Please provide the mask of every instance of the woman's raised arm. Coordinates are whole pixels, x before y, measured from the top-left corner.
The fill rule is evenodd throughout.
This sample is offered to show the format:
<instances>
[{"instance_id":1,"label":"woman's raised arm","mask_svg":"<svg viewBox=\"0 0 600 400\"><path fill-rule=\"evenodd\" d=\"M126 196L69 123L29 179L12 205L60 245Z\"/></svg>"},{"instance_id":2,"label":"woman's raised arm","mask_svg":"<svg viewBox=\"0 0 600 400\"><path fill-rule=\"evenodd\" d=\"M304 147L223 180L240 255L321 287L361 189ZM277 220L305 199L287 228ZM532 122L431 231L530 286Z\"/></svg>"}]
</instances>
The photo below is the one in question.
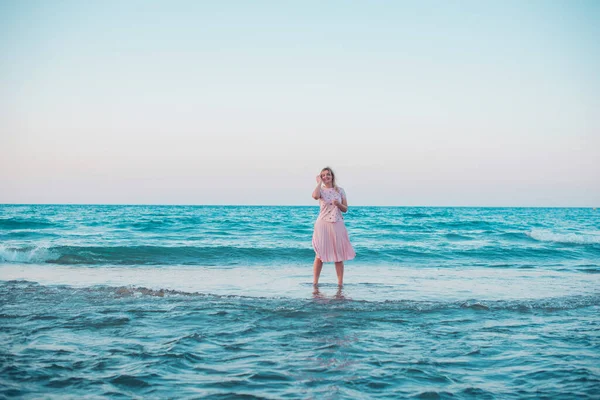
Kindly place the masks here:
<instances>
[{"instance_id":1,"label":"woman's raised arm","mask_svg":"<svg viewBox=\"0 0 600 400\"><path fill-rule=\"evenodd\" d=\"M321 175L320 174L316 176L317 185L312 194L313 199L318 200L320 197L320 190L322 183Z\"/></svg>"}]
</instances>

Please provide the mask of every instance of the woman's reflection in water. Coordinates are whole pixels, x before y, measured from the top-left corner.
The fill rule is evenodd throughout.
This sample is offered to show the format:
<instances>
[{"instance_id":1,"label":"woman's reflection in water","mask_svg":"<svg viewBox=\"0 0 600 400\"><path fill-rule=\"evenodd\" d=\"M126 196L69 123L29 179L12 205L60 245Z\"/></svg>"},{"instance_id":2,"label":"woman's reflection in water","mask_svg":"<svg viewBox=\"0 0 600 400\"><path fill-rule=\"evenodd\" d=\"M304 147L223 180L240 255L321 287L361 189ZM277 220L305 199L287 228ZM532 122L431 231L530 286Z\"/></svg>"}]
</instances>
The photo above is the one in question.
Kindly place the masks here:
<instances>
[{"instance_id":1,"label":"woman's reflection in water","mask_svg":"<svg viewBox=\"0 0 600 400\"><path fill-rule=\"evenodd\" d=\"M318 300L324 301L329 300L347 300L347 299L343 291L343 286L338 286L337 289L336 294L330 297L329 297L321 292L319 288L319 285L314 285L313 288L313 299Z\"/></svg>"}]
</instances>

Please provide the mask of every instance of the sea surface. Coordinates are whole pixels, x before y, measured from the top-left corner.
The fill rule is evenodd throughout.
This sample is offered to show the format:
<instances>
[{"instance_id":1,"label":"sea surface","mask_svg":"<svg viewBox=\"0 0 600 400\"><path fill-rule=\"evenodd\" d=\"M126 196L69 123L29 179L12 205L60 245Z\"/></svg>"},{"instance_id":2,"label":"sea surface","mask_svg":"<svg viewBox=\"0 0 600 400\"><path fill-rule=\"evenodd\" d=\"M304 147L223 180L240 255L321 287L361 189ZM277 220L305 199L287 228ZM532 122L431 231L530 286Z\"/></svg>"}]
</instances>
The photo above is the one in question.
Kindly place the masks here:
<instances>
[{"instance_id":1,"label":"sea surface","mask_svg":"<svg viewBox=\"0 0 600 400\"><path fill-rule=\"evenodd\" d=\"M0 398L164 398L369 399L373 398L472 399L600 399L600 210L589 208L463 208L351 207L344 219L358 257L346 263L345 285L338 289L333 264L324 265L319 288L312 288L312 230L318 207L0 205Z\"/></svg>"}]
</instances>

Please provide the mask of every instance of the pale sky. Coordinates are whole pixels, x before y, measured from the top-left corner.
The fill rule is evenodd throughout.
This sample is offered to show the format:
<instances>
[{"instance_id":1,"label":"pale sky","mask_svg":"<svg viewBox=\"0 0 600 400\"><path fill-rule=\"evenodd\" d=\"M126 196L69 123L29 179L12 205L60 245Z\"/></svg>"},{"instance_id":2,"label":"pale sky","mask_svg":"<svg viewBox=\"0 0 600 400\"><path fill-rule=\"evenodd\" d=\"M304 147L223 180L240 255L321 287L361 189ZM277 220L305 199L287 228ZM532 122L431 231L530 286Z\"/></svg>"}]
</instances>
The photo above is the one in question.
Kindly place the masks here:
<instances>
[{"instance_id":1,"label":"pale sky","mask_svg":"<svg viewBox=\"0 0 600 400\"><path fill-rule=\"evenodd\" d=\"M332 166L352 205L443 206L600 206L600 1L593 1L244 1L12 1L0 0L0 203L171 204L244 204L311 205L314 179L323 166Z\"/></svg>"}]
</instances>

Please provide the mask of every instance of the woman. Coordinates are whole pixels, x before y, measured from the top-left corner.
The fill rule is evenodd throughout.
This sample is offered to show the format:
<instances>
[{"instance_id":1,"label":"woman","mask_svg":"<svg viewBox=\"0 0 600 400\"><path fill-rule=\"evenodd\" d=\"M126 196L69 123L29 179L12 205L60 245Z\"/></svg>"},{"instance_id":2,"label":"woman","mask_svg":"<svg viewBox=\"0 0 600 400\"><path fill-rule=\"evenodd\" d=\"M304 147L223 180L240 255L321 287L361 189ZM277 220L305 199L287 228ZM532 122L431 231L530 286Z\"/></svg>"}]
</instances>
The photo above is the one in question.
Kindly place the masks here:
<instances>
[{"instance_id":1,"label":"woman","mask_svg":"<svg viewBox=\"0 0 600 400\"><path fill-rule=\"evenodd\" d=\"M344 261L354 259L355 252L350 243L343 219L342 212L347 212L348 206L345 191L336 185L334 173L331 168L327 167L322 169L321 173L316 177L317 185L313 192L312 196L315 200L319 200L320 210L318 217L315 223L312 243L316 254L313 270L314 274L313 285L317 285L322 268L324 262L334 262L339 286L343 286Z\"/></svg>"}]
</instances>

